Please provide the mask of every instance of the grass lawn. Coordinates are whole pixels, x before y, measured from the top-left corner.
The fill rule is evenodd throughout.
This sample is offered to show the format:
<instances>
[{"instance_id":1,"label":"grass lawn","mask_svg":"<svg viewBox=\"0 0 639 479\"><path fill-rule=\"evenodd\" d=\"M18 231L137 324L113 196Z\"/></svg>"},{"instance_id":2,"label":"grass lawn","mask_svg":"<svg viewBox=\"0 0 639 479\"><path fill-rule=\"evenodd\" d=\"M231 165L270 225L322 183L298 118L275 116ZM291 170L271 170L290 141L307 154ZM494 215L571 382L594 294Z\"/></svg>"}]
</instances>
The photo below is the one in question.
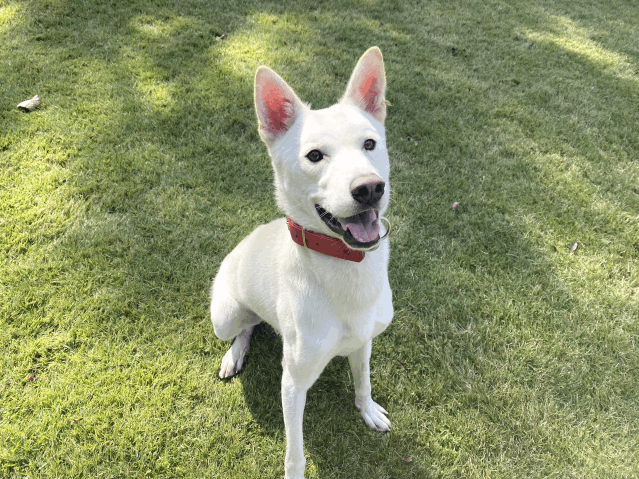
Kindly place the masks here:
<instances>
[{"instance_id":1,"label":"grass lawn","mask_svg":"<svg viewBox=\"0 0 639 479\"><path fill-rule=\"evenodd\" d=\"M345 358L334 359L309 393L304 423L308 479L501 478L629 478L639 476L639 24L636 2L569 0L290 1L115 0L0 0L0 478L282 478L285 442L280 400L281 342L269 328L257 329L244 373L228 382L217 379L218 365L228 345L216 339L208 317L209 286L223 257L256 226L280 216L274 202L270 160L258 137L253 102L253 76L258 65L270 65L315 109L330 106L341 94L358 57L369 47L377 44L385 55L389 102L387 126L393 196L388 216L393 225L390 276L396 314L391 327L374 342L371 364L374 398L389 411L393 429L388 435L369 431L354 407L353 385ZM37 94L43 99L39 110L23 114L15 105Z\"/></svg>"}]
</instances>

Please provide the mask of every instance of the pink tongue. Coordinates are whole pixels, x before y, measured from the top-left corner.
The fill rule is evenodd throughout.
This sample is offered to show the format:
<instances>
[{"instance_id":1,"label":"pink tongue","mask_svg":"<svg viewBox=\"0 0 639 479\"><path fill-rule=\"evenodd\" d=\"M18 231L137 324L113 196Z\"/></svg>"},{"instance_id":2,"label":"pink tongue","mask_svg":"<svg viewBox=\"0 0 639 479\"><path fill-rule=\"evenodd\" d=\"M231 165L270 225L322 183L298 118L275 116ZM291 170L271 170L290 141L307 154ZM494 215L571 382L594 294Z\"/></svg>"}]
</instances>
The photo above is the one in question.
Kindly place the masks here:
<instances>
[{"instance_id":1,"label":"pink tongue","mask_svg":"<svg viewBox=\"0 0 639 479\"><path fill-rule=\"evenodd\" d=\"M344 231L349 230L355 239L360 242L369 242L375 240L379 235L379 231L380 227L377 214L374 210L369 210L345 219L338 219Z\"/></svg>"}]
</instances>

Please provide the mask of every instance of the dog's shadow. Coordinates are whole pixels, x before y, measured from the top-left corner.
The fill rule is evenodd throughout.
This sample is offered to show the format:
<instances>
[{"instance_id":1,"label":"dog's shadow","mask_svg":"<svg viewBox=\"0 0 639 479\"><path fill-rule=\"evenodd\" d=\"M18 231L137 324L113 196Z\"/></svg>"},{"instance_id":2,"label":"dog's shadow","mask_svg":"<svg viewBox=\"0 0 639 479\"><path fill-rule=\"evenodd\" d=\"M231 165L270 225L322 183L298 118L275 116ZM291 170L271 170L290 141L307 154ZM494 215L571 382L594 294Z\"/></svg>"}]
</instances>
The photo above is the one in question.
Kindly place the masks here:
<instances>
[{"instance_id":1,"label":"dog's shadow","mask_svg":"<svg viewBox=\"0 0 639 479\"><path fill-rule=\"evenodd\" d=\"M243 387L245 399L253 417L264 431L272 432L282 430L284 426L281 401L282 355L283 346L281 338L274 329L265 323L261 323L255 327L251 337L250 348L241 371L238 376Z\"/></svg>"},{"instance_id":2,"label":"dog's shadow","mask_svg":"<svg viewBox=\"0 0 639 479\"><path fill-rule=\"evenodd\" d=\"M282 339L268 324L260 323L254 330L251 340L250 349L239 377L244 391L246 403L254 419L265 433L280 437L284 435L284 424L281 400L282 358ZM338 356L330 361L320 377L308 392L304 413L305 445L313 455L323 456L322 446L318 449L317 445L334 440L331 431L324 429L327 417L337 417L356 428L360 426L364 429L361 418L354 405L354 390L350 376L348 359ZM310 440L306 435L314 437L315 441Z\"/></svg>"}]
</instances>

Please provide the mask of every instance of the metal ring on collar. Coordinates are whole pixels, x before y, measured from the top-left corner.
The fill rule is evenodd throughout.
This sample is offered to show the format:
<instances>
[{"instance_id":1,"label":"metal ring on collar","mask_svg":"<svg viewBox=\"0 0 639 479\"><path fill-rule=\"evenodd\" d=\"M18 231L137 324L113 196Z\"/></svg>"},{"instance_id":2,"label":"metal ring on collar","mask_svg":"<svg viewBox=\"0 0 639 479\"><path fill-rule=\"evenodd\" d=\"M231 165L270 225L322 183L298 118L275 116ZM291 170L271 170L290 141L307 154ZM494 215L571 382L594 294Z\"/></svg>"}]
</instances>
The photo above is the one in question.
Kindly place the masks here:
<instances>
[{"instance_id":1,"label":"metal ring on collar","mask_svg":"<svg viewBox=\"0 0 639 479\"><path fill-rule=\"evenodd\" d=\"M385 234L382 237L381 236L379 241L381 241L386 238L389 234L391 229L391 225L389 220L388 219L384 217L380 217L380 221L384 221L387 223L386 230Z\"/></svg>"}]
</instances>

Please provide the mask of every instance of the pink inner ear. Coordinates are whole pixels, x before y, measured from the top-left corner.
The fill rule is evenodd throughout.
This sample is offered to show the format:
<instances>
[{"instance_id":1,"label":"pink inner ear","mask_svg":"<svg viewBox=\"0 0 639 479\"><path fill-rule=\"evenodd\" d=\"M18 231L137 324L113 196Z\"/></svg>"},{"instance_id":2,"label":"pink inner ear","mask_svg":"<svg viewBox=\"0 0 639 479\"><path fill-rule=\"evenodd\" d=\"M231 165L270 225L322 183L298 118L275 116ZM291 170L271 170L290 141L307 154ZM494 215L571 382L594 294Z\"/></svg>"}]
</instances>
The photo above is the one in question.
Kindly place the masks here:
<instances>
[{"instance_id":1,"label":"pink inner ear","mask_svg":"<svg viewBox=\"0 0 639 479\"><path fill-rule=\"evenodd\" d=\"M359 96L362 97L364 110L370 113L376 113L379 107L378 104L379 96L381 92L378 86L379 82L378 77L376 72L370 72L363 80L360 84L358 90Z\"/></svg>"},{"instance_id":2,"label":"pink inner ear","mask_svg":"<svg viewBox=\"0 0 639 479\"><path fill-rule=\"evenodd\" d=\"M284 96L282 91L276 86L272 84L265 84L262 89L262 100L265 107L266 125L264 125L271 134L276 135L284 131L288 130L288 124L291 120L294 107L292 101Z\"/></svg>"}]
</instances>

